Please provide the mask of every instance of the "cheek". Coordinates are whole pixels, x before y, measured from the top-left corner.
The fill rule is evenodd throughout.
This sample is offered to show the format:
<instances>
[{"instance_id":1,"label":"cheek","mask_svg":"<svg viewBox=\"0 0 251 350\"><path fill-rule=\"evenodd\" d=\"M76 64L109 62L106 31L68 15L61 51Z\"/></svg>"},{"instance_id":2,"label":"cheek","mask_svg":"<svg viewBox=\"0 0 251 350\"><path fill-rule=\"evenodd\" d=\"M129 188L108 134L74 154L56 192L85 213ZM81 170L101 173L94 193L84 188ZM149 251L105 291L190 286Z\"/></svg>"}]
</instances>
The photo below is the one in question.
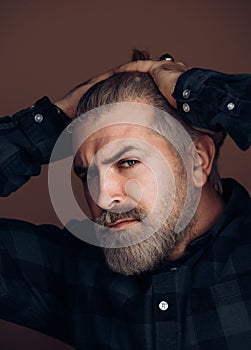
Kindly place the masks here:
<instances>
[{"instance_id":1,"label":"cheek","mask_svg":"<svg viewBox=\"0 0 251 350\"><path fill-rule=\"evenodd\" d=\"M148 211L154 207L158 197L158 185L156 176L154 176L153 172L146 167L142 173L138 176L133 179L128 180L126 184L126 192L129 197L133 198L135 202L137 202L140 207Z\"/></svg>"},{"instance_id":2,"label":"cheek","mask_svg":"<svg viewBox=\"0 0 251 350\"><path fill-rule=\"evenodd\" d=\"M142 188L142 192L141 205L145 207L148 211L152 210L156 211L163 210L166 212L170 212L175 204L176 193L179 189L175 180L175 171L170 167L165 164L154 168L159 169L154 172L150 171L146 171L140 180Z\"/></svg>"}]
</instances>

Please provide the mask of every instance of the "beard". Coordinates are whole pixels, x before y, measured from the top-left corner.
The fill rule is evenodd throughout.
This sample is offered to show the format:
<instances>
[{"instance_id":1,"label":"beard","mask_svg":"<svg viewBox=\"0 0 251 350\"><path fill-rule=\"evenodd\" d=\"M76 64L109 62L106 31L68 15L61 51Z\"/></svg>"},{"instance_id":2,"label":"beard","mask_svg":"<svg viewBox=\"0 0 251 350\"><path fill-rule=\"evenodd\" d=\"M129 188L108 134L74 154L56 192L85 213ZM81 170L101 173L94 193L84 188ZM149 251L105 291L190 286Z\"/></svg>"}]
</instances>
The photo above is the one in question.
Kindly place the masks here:
<instances>
[{"instance_id":1,"label":"beard","mask_svg":"<svg viewBox=\"0 0 251 350\"><path fill-rule=\"evenodd\" d=\"M176 196L174 205L167 220L166 218L166 208L165 201L162 200L158 208L158 215L148 215L143 209L135 208L127 212L119 213L105 211L96 221L96 223L103 226L98 226L99 239L103 245L103 250L107 264L112 271L125 275L134 275L151 270L162 265L184 240L192 236L196 223L196 217L191 213L185 213L192 218L187 226L182 230L178 232L174 229L180 217L186 195L185 188L179 187L179 192ZM121 219L128 219L135 219L140 222L136 225L141 225L141 229L134 229L134 226L131 226L127 229L116 230L115 234L105 226L109 224ZM117 238L119 241L119 248L113 245ZM134 238L141 236L140 242L136 243ZM120 247L123 240L126 242L125 246Z\"/></svg>"},{"instance_id":2,"label":"beard","mask_svg":"<svg viewBox=\"0 0 251 350\"><path fill-rule=\"evenodd\" d=\"M116 212L105 211L94 221L99 225L96 225L96 233L98 233L98 239L101 243L106 261L110 269L115 272L125 275L137 275L143 272L150 271L166 262L171 254L175 252L180 245L190 241L196 232L197 222L196 212L200 195L200 189L195 188L191 179L178 155L177 160L173 168L173 172L175 180L176 192L174 193L170 187L168 181L160 188L159 193L160 194L153 211L149 213L145 209L138 207L127 211L118 207ZM136 219L138 223L127 228L113 231L108 226L118 220L125 220ZM123 247L123 239L125 243Z\"/></svg>"}]
</instances>

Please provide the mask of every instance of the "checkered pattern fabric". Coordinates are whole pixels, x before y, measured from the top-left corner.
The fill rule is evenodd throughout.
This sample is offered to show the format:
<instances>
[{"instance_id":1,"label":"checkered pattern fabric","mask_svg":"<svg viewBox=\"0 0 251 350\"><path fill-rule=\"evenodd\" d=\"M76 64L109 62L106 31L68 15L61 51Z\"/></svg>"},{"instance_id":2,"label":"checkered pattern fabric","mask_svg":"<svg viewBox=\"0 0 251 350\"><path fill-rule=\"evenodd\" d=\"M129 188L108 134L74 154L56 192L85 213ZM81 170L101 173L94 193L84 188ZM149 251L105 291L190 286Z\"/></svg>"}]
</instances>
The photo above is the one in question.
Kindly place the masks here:
<instances>
[{"instance_id":1,"label":"checkered pattern fabric","mask_svg":"<svg viewBox=\"0 0 251 350\"><path fill-rule=\"evenodd\" d=\"M251 145L251 120L250 116L251 106L251 74L225 74L211 70L194 68L182 74L179 78L173 95L177 102L177 106L180 113L185 121L197 127L214 130L219 130L224 129L232 138L243 151Z\"/></svg>"},{"instance_id":2,"label":"checkered pattern fabric","mask_svg":"<svg viewBox=\"0 0 251 350\"><path fill-rule=\"evenodd\" d=\"M223 181L224 199L227 204L221 219L211 230L195 240L190 244L184 257L177 261L166 264L152 271L136 276L127 277L110 271L105 264L104 257L101 249L84 243L66 231L51 225L36 225L18 220L0 219L0 318L32 328L52 336L72 345L78 350L89 349L116 350L120 349L219 350L249 350L251 346L251 207L249 195L244 188L233 180L227 179ZM48 162L52 148L58 136L68 122L67 117L53 106L45 97L34 106L11 117L5 117L0 120L0 194L5 196L17 189L32 176L39 173L41 165ZM183 89L197 85L198 102L192 90L190 110L199 105L204 88L199 89L200 83L204 86L207 80L194 79L198 70L186 72L187 78L184 83L181 78L177 87L182 95ZM240 132L239 145L250 145L250 123L247 121L247 128ZM34 117L38 114L43 115L43 122L37 123ZM232 128L236 130L241 128L237 122ZM228 118L228 122L234 119L223 113L224 118ZM221 90L229 85L219 83ZM237 89L235 104L241 91Z\"/></svg>"},{"instance_id":3,"label":"checkered pattern fabric","mask_svg":"<svg viewBox=\"0 0 251 350\"><path fill-rule=\"evenodd\" d=\"M80 349L144 349L228 350L247 350L251 347L251 208L249 196L243 188L232 180L225 180L223 186L228 203L220 222L208 232L191 243L185 256L179 261L169 263L155 270L136 277L126 277L110 271L106 266L101 248L86 244L64 230L48 225L35 225L15 220L5 219L0 220L0 315L3 319L24 325L60 339ZM165 302L165 308L160 307L161 302Z\"/></svg>"}]
</instances>

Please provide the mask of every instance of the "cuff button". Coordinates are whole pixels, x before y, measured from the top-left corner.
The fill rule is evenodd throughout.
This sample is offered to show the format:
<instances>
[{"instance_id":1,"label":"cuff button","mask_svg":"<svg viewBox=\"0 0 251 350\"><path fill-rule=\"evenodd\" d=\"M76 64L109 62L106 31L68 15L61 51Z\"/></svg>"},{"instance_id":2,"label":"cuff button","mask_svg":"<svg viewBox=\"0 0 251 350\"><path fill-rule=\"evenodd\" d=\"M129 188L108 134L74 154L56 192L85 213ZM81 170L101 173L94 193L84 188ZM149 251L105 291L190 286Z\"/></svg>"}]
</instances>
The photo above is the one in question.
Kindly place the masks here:
<instances>
[{"instance_id":1,"label":"cuff button","mask_svg":"<svg viewBox=\"0 0 251 350\"><path fill-rule=\"evenodd\" d=\"M43 115L39 114L36 114L34 118L35 122L40 123L42 122L44 118Z\"/></svg>"},{"instance_id":2,"label":"cuff button","mask_svg":"<svg viewBox=\"0 0 251 350\"><path fill-rule=\"evenodd\" d=\"M185 99L189 98L190 94L190 90L186 89L185 89L182 94Z\"/></svg>"},{"instance_id":3,"label":"cuff button","mask_svg":"<svg viewBox=\"0 0 251 350\"><path fill-rule=\"evenodd\" d=\"M188 113L190 110L190 108L189 104L185 103L184 102L183 107L184 112Z\"/></svg>"}]
</instances>

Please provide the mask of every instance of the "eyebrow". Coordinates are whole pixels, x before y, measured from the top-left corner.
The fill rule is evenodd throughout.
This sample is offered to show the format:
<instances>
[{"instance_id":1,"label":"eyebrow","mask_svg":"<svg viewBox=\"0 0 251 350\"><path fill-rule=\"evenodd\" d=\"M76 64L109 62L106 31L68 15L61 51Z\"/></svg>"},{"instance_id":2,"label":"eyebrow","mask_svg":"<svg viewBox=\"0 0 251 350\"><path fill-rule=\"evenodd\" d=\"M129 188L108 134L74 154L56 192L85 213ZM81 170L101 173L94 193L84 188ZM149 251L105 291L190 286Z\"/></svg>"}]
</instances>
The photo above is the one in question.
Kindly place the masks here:
<instances>
[{"instance_id":1,"label":"eyebrow","mask_svg":"<svg viewBox=\"0 0 251 350\"><path fill-rule=\"evenodd\" d=\"M125 153L129 151L135 150L139 150L140 148L134 145L135 146L131 145L125 147L114 155L112 157L108 158L101 162L104 166L105 165L112 163L122 156ZM87 173L88 169L89 168L79 166L75 166L77 167L74 167L74 171L77 176L80 176Z\"/></svg>"},{"instance_id":2,"label":"eyebrow","mask_svg":"<svg viewBox=\"0 0 251 350\"><path fill-rule=\"evenodd\" d=\"M115 161L119 158L125 153L132 150L139 150L139 147L131 145L125 147L121 150L111 157L106 159L107 160L102 161L101 163L105 165L109 164Z\"/></svg>"}]
</instances>

